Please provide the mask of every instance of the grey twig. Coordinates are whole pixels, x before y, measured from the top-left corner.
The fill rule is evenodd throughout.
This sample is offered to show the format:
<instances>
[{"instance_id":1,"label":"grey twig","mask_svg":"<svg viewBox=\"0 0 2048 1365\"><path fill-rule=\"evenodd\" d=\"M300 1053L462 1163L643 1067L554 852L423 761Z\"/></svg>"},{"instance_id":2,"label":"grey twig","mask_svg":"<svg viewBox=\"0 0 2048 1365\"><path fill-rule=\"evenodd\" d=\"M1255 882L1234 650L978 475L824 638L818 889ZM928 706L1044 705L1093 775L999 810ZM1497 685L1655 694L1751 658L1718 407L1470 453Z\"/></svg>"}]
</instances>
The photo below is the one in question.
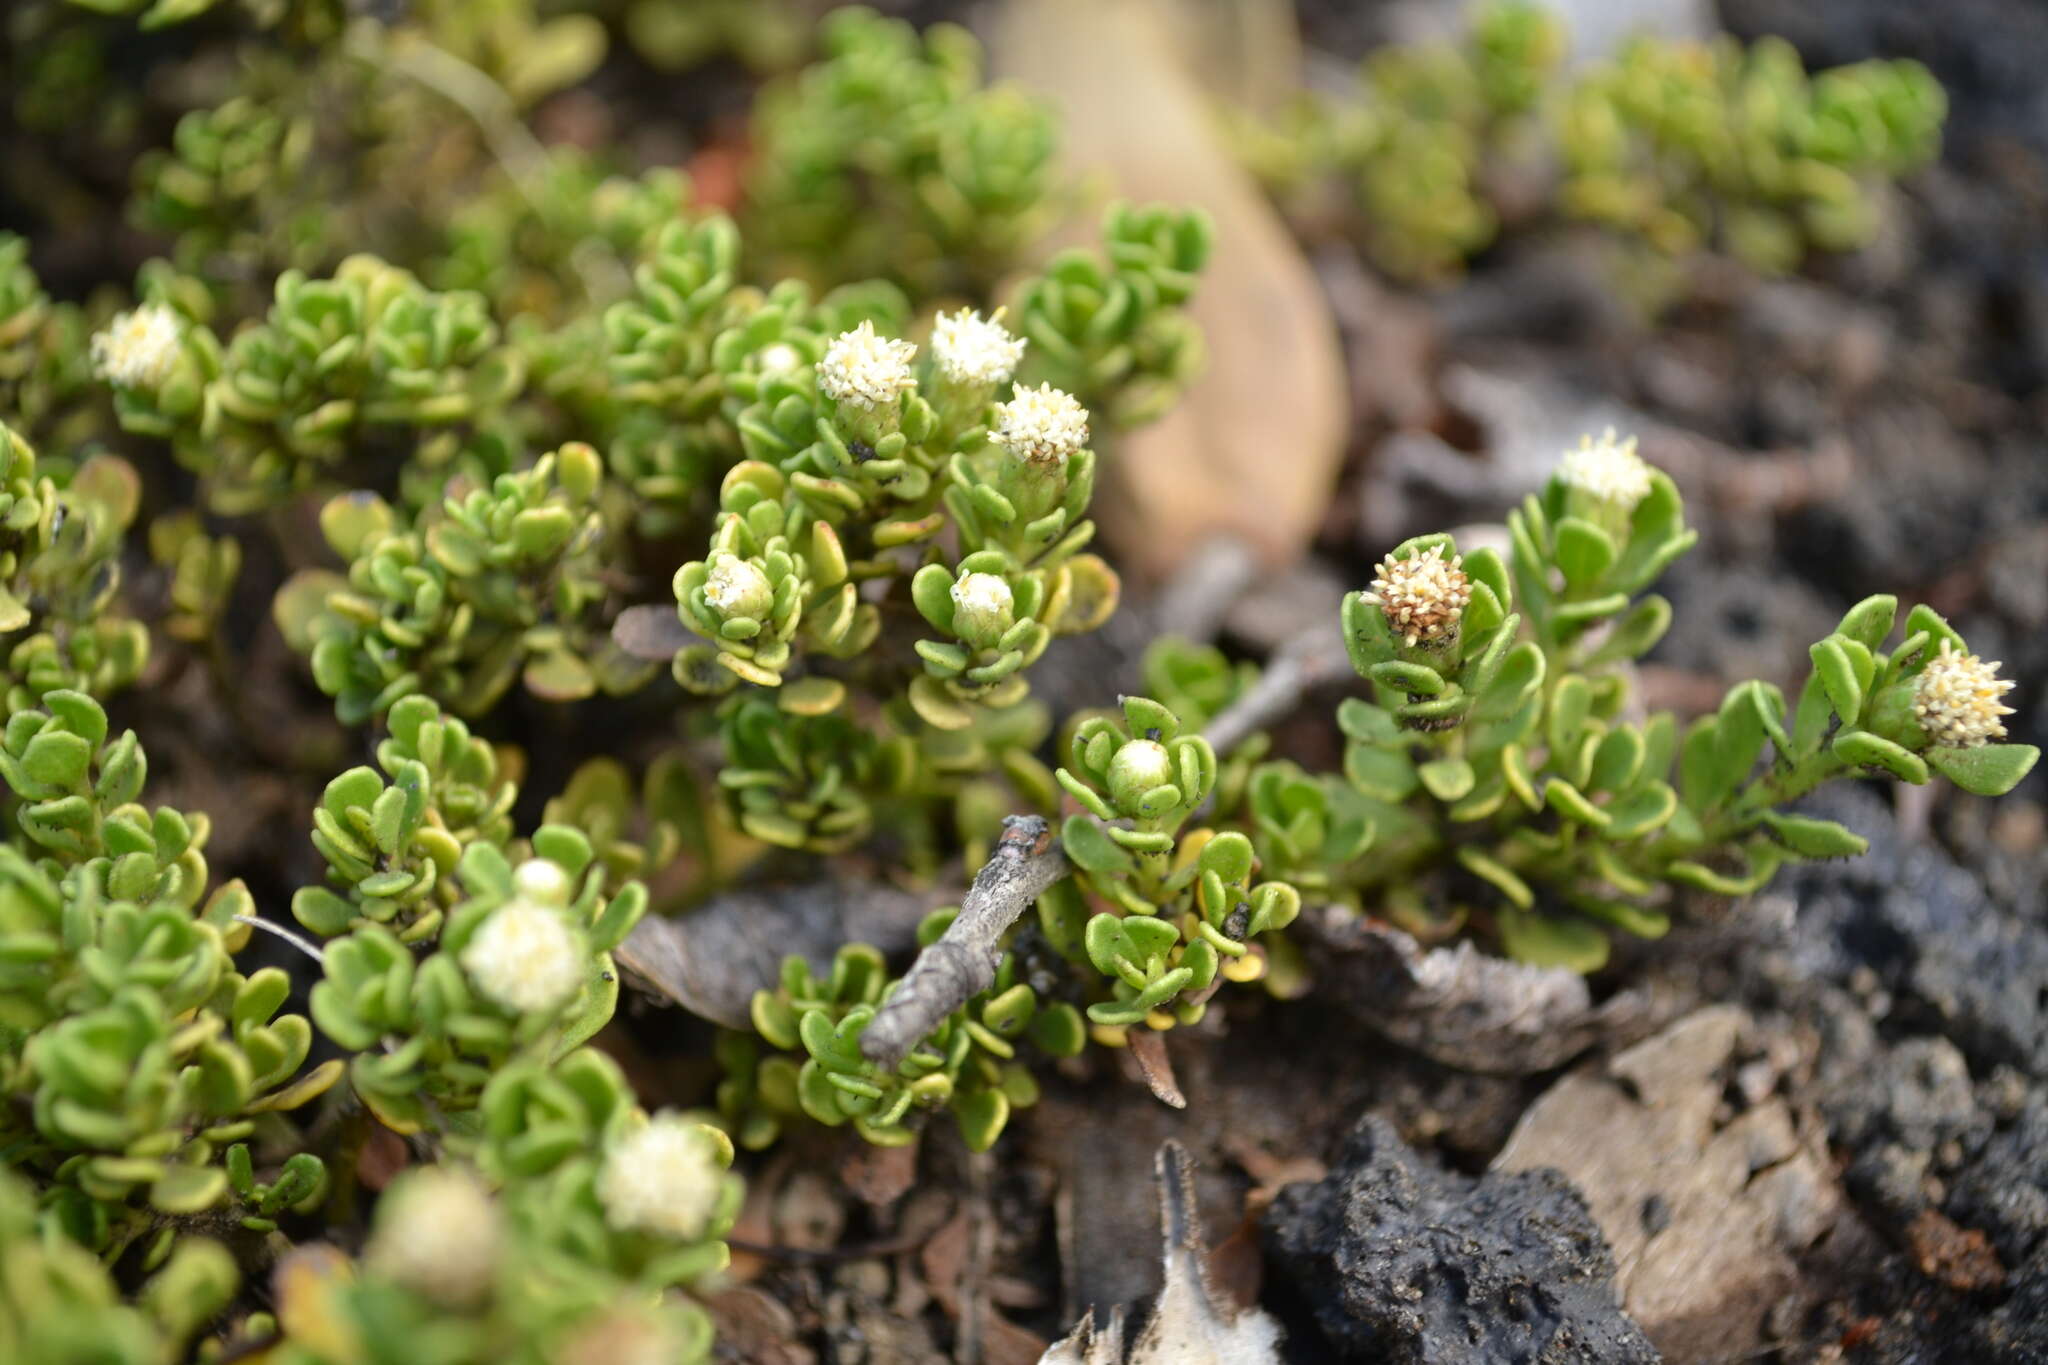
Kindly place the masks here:
<instances>
[{"instance_id":1,"label":"grey twig","mask_svg":"<svg viewBox=\"0 0 2048 1365\"><path fill-rule=\"evenodd\" d=\"M1214 718L1202 733L1219 756L1224 755L1255 731L1285 715L1308 690L1343 674L1349 665L1340 632L1327 626L1320 626L1293 638L1276 653L1257 681L1243 696Z\"/></svg>"},{"instance_id":2,"label":"grey twig","mask_svg":"<svg viewBox=\"0 0 2048 1365\"><path fill-rule=\"evenodd\" d=\"M903 981L862 1034L861 1049L866 1059L892 1069L957 1007L992 984L1002 954L1002 936L1045 890L1069 874L1071 867L1045 818L1013 814L1005 819L1005 832L964 898L960 913L939 940L920 952ZM1279 652L1256 685L1205 729L1204 735L1221 754L1261 726L1284 714L1308 689L1340 674L1346 662L1340 635L1320 629L1297 638Z\"/></svg>"},{"instance_id":3,"label":"grey twig","mask_svg":"<svg viewBox=\"0 0 2048 1365\"><path fill-rule=\"evenodd\" d=\"M1001 937L1046 889L1069 874L1070 865L1046 818L1014 814L1005 818L1003 835L963 899L960 913L939 940L921 952L901 984L862 1033L861 1050L870 1061L893 1068L958 1006L993 983L1002 952Z\"/></svg>"}]
</instances>

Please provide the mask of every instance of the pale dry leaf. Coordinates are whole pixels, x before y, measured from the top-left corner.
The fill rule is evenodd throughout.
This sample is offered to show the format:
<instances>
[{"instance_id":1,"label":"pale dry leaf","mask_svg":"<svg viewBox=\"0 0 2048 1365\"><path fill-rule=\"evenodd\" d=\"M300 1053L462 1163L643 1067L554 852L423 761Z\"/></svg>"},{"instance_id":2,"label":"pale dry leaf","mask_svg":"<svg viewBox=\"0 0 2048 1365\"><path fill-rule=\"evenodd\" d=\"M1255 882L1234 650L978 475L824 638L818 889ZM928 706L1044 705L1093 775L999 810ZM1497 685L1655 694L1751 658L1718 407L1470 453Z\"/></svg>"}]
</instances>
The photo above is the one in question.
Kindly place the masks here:
<instances>
[{"instance_id":1,"label":"pale dry leaf","mask_svg":"<svg viewBox=\"0 0 2048 1365\"><path fill-rule=\"evenodd\" d=\"M1529 1074L1559 1065L1598 1042L1642 1027L1650 1014L1650 1000L1633 989L1596 1003L1582 975L1560 968L1536 967L1480 953L1470 942L1425 951L1411 935L1340 906L1306 907L1296 924L1322 957L1317 976L1328 997L1379 1033L1444 1065L1485 1074Z\"/></svg>"},{"instance_id":2,"label":"pale dry leaf","mask_svg":"<svg viewBox=\"0 0 2048 1365\"><path fill-rule=\"evenodd\" d=\"M1201 83L1186 70L1156 6L1098 0L1012 0L1000 14L991 48L1001 71L1049 97L1061 110L1068 167L1130 201L1190 204L1206 210L1215 222L1217 244L1191 308L1206 337L1206 369L1168 416L1120 441L1105 468L1101 498L1105 534L1114 539L1123 567L1158 579L1168 576L1209 532L1242 536L1270 566L1302 555L1325 512L1350 425L1343 360L1328 302L1290 233L1232 153ZM1061 244L1091 236L1097 208L1089 207Z\"/></svg>"},{"instance_id":3,"label":"pale dry leaf","mask_svg":"<svg viewBox=\"0 0 2048 1365\"><path fill-rule=\"evenodd\" d=\"M930 907L930 898L910 895L885 885L823 882L739 890L727 893L694 910L673 917L643 916L615 955L633 983L643 985L696 1014L728 1028L751 1029L750 1006L755 991L776 987L785 955L800 954L818 971L826 971L837 948L848 942L868 942L886 954L904 953L915 945L915 928Z\"/></svg>"}]
</instances>

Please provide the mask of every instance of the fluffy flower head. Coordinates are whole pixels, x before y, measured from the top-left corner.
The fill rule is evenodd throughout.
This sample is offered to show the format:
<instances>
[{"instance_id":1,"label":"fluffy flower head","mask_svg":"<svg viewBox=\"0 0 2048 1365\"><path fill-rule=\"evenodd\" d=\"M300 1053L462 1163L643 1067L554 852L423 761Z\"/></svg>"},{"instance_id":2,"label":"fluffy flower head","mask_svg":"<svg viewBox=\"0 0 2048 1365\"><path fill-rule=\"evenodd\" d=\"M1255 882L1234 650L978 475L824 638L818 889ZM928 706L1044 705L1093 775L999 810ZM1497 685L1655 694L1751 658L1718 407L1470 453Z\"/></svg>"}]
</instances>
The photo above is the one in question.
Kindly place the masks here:
<instances>
[{"instance_id":1,"label":"fluffy flower head","mask_svg":"<svg viewBox=\"0 0 2048 1365\"><path fill-rule=\"evenodd\" d=\"M1035 388L1019 385L1009 401L996 406L997 419L993 440L1022 459L1047 463L1062 461L1085 446L1089 438L1088 411L1072 396L1048 384Z\"/></svg>"},{"instance_id":2,"label":"fluffy flower head","mask_svg":"<svg viewBox=\"0 0 2048 1365\"><path fill-rule=\"evenodd\" d=\"M617 1228L642 1230L684 1241L696 1240L706 1232L720 1199L722 1168L713 1141L701 1125L673 1115L659 1115L621 1140L608 1153L596 1187L609 1221Z\"/></svg>"},{"instance_id":3,"label":"fluffy flower head","mask_svg":"<svg viewBox=\"0 0 2048 1365\"><path fill-rule=\"evenodd\" d=\"M931 339L932 356L939 372L949 382L966 385L997 385L1010 379L1021 360L1027 341L1011 334L1000 324L1001 307L990 318L984 319L974 310L964 309L952 314L938 314Z\"/></svg>"},{"instance_id":4,"label":"fluffy flower head","mask_svg":"<svg viewBox=\"0 0 2048 1365\"><path fill-rule=\"evenodd\" d=\"M146 304L134 310L116 315L104 330L94 335L91 342L91 360L94 372L100 378L125 388L153 388L167 378L178 356L182 329L177 313L163 304Z\"/></svg>"},{"instance_id":5,"label":"fluffy flower head","mask_svg":"<svg viewBox=\"0 0 2048 1365\"><path fill-rule=\"evenodd\" d=\"M365 1258L372 1270L421 1294L443 1307L460 1308L475 1305L487 1295L494 1277L502 1233L501 1212L480 1180L468 1171L446 1166L423 1166L401 1173L381 1198Z\"/></svg>"},{"instance_id":6,"label":"fluffy flower head","mask_svg":"<svg viewBox=\"0 0 2048 1365\"><path fill-rule=\"evenodd\" d=\"M584 979L586 968L584 945L560 911L517 896L490 914L460 955L460 964L480 991L502 1007L523 1013L551 1011L573 999Z\"/></svg>"},{"instance_id":7,"label":"fluffy flower head","mask_svg":"<svg viewBox=\"0 0 2048 1365\"><path fill-rule=\"evenodd\" d=\"M2005 736L2006 732L2000 717L2013 713L2001 700L2015 683L1997 678L1998 661L1984 662L1976 656L1956 650L1950 641L1944 638L1935 657L1929 661L1916 680L1913 709L1921 725L1937 746L1974 747Z\"/></svg>"},{"instance_id":8,"label":"fluffy flower head","mask_svg":"<svg viewBox=\"0 0 2048 1365\"><path fill-rule=\"evenodd\" d=\"M816 371L819 390L832 400L864 409L892 406L915 383L911 365L917 349L912 343L878 336L871 321L864 321L853 330L840 334L830 343Z\"/></svg>"},{"instance_id":9,"label":"fluffy flower head","mask_svg":"<svg viewBox=\"0 0 2048 1365\"><path fill-rule=\"evenodd\" d=\"M1633 511L1652 488L1652 468L1638 455L1636 437L1619 440L1611 427L1596 441L1583 435L1578 447L1565 453L1558 468L1558 475L1568 486L1601 501L1616 505L1623 511Z\"/></svg>"},{"instance_id":10,"label":"fluffy flower head","mask_svg":"<svg viewBox=\"0 0 2048 1365\"><path fill-rule=\"evenodd\" d=\"M1462 556L1443 557L1441 545L1431 545L1426 551L1403 559L1387 558L1375 566L1375 576L1364 599L1380 608L1391 630L1411 647L1421 644L1440 644L1454 638L1463 612L1471 597L1471 582L1462 567Z\"/></svg>"}]
</instances>

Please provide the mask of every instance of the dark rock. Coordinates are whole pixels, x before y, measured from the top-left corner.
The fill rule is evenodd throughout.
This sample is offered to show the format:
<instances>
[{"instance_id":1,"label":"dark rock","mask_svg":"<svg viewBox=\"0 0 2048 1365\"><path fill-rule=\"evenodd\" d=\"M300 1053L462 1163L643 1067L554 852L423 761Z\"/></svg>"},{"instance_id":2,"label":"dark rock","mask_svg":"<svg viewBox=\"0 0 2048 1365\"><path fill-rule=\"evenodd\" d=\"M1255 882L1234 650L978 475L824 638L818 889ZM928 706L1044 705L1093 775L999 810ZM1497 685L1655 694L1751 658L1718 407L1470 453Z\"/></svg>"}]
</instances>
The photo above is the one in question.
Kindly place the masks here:
<instances>
[{"instance_id":1,"label":"dark rock","mask_svg":"<svg viewBox=\"0 0 2048 1365\"><path fill-rule=\"evenodd\" d=\"M1472 1178L1442 1171L1405 1145L1386 1121L1369 1117L1352 1132L1328 1178L1286 1188L1267 1215L1268 1244L1281 1276L1297 1288L1329 1342L1348 1358L1402 1365L1534 1365L1656 1361L1660 1358L1640 1329L1618 1306L1613 1258L1579 1193L1555 1170L1539 1170Z\"/></svg>"},{"instance_id":2,"label":"dark rock","mask_svg":"<svg viewBox=\"0 0 2048 1365\"><path fill-rule=\"evenodd\" d=\"M1800 903L1790 948L1798 975L1846 985L1864 970L1891 996L1892 1023L1946 1036L1981 1075L2004 1063L2038 1081L2048 1079L2048 1000L2039 984L2048 980L2048 927L2000 912L1978 880L1937 848L1903 838L1882 802L1865 789L1829 788L1807 804L1812 813L1834 819L1871 838L1871 851L1851 863L1809 865L1787 872L1778 885Z\"/></svg>"},{"instance_id":3,"label":"dark rock","mask_svg":"<svg viewBox=\"0 0 2048 1365\"><path fill-rule=\"evenodd\" d=\"M1889 1138L1910 1151L1930 1151L1948 1142L1962 1142L1967 1150L1974 1150L1988 1134L1991 1116L1979 1109L1965 1058L1946 1038L1912 1038L1888 1050L1877 1060L1874 1071L1861 1074L1852 1081L1845 1077L1823 1106L1836 1141L1859 1146L1873 1138Z\"/></svg>"},{"instance_id":4,"label":"dark rock","mask_svg":"<svg viewBox=\"0 0 2048 1365\"><path fill-rule=\"evenodd\" d=\"M1954 1182L1946 1211L1961 1224L1984 1229L2006 1264L2037 1263L2039 1251L2048 1250L2048 1092L2035 1087L2016 1119L1989 1138L1980 1155Z\"/></svg>"},{"instance_id":5,"label":"dark rock","mask_svg":"<svg viewBox=\"0 0 2048 1365\"><path fill-rule=\"evenodd\" d=\"M2002 1306L1979 1320L1972 1335L1977 1359L2002 1365L2027 1365L2048 1359L2048 1250L2041 1252L2020 1270L2015 1290Z\"/></svg>"}]
</instances>

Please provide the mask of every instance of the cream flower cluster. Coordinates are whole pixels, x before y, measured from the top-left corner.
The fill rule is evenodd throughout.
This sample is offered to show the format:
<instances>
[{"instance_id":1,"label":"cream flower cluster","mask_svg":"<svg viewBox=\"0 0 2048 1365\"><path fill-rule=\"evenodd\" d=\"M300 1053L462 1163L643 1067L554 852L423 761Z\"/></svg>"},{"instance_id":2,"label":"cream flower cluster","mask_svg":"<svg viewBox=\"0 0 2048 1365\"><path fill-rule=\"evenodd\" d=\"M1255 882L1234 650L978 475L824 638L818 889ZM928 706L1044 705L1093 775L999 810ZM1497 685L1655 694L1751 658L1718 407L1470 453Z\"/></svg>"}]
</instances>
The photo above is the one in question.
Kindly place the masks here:
<instances>
[{"instance_id":1,"label":"cream flower cluster","mask_svg":"<svg viewBox=\"0 0 2048 1365\"><path fill-rule=\"evenodd\" d=\"M134 310L116 315L104 330L94 335L91 342L91 361L95 376L124 388L152 388L166 380L178 356L182 332L178 314L163 304L146 304Z\"/></svg>"},{"instance_id":2,"label":"cream flower cluster","mask_svg":"<svg viewBox=\"0 0 2048 1365\"><path fill-rule=\"evenodd\" d=\"M1944 638L1935 654L1916 679L1913 710L1921 725L1938 746L1973 747L2006 736L2001 717L2013 713L2000 699L2015 686L2013 681L1997 678L1998 661L1985 662L1974 655L1954 649L1952 642Z\"/></svg>"},{"instance_id":3,"label":"cream flower cluster","mask_svg":"<svg viewBox=\"0 0 2048 1365\"><path fill-rule=\"evenodd\" d=\"M402 1173L382 1197L364 1259L373 1271L446 1307L459 1308L475 1305L489 1293L495 1273L502 1231L500 1210L479 1178L465 1171L442 1166L424 1166Z\"/></svg>"},{"instance_id":4,"label":"cream flower cluster","mask_svg":"<svg viewBox=\"0 0 2048 1365\"><path fill-rule=\"evenodd\" d=\"M479 991L502 1007L522 1013L548 1012L567 1004L582 986L587 968L585 945L561 911L519 895L491 913L461 953L460 963Z\"/></svg>"},{"instance_id":5,"label":"cream flower cluster","mask_svg":"<svg viewBox=\"0 0 2048 1365\"><path fill-rule=\"evenodd\" d=\"M1089 438L1088 410L1069 394L1048 384L1037 387L1018 386L1010 400L996 405L997 422L992 435L995 442L1024 460L1048 463L1062 461L1085 446Z\"/></svg>"},{"instance_id":6,"label":"cream flower cluster","mask_svg":"<svg viewBox=\"0 0 2048 1365\"><path fill-rule=\"evenodd\" d=\"M984 319L975 310L963 309L953 314L939 313L930 342L933 359L940 374L948 381L964 385L997 385L1010 380L1022 358L1027 342L1011 334L999 323L1003 309L999 308L990 318Z\"/></svg>"},{"instance_id":7,"label":"cream flower cluster","mask_svg":"<svg viewBox=\"0 0 2048 1365\"><path fill-rule=\"evenodd\" d=\"M1653 469L1638 455L1636 437L1618 440L1613 429L1609 427L1597 441L1582 435L1579 447L1565 453L1558 468L1558 475L1567 485L1601 501L1614 504L1626 511L1632 511L1651 491Z\"/></svg>"},{"instance_id":8,"label":"cream flower cluster","mask_svg":"<svg viewBox=\"0 0 2048 1365\"><path fill-rule=\"evenodd\" d=\"M1459 554L1444 559L1441 545L1431 545L1425 552L1402 559L1387 558L1375 566L1375 576L1364 599L1380 608L1391 629L1412 648L1419 643L1438 644L1454 638L1463 612L1471 597L1471 586Z\"/></svg>"},{"instance_id":9,"label":"cream flower cluster","mask_svg":"<svg viewBox=\"0 0 2048 1365\"><path fill-rule=\"evenodd\" d=\"M686 1242L704 1235L719 1203L722 1170L712 1141L699 1124L673 1115L660 1115L619 1141L607 1155L597 1183L597 1194L613 1227L652 1232Z\"/></svg>"},{"instance_id":10,"label":"cream flower cluster","mask_svg":"<svg viewBox=\"0 0 2048 1365\"><path fill-rule=\"evenodd\" d=\"M877 335L871 321L864 321L853 330L840 334L830 343L816 371L820 391L833 400L865 409L893 406L914 384L912 364L917 348L911 343Z\"/></svg>"}]
</instances>

